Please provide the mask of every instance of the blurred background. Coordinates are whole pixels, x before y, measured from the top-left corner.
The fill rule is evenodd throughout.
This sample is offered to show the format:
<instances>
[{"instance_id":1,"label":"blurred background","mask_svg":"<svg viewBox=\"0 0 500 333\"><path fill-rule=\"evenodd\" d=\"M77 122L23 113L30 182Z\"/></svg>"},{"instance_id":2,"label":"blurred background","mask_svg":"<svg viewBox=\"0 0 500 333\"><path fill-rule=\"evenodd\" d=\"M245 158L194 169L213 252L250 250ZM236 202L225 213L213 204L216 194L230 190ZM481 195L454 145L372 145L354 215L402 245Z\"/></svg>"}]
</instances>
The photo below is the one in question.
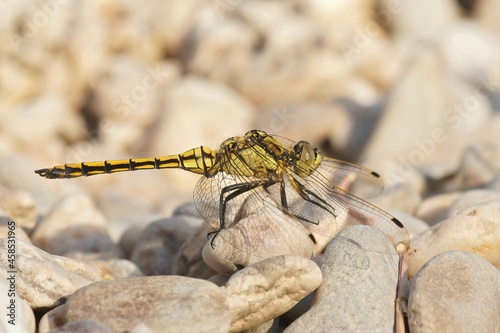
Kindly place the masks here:
<instances>
[{"instance_id":1,"label":"blurred background","mask_svg":"<svg viewBox=\"0 0 500 333\"><path fill-rule=\"evenodd\" d=\"M36 215L45 215L58 200L73 193L83 193L93 198L111 223L124 224L153 215L168 216L178 204L191 200L193 188L199 177L181 170L145 171L67 180L43 180L33 170L71 162L162 156L179 153L201 145L216 149L224 139L258 128L296 141L306 140L318 146L328 156L363 164L383 174L393 199L378 202L381 206L415 215L423 198L436 193L457 191L486 185L500 190L496 176L500 171L500 19L500 2L495 0L321 0L299 1L202 0L162 1L97 0L93 1L46 0L0 0L0 183L3 193L14 190L27 194L26 204L35 206Z\"/></svg>"}]
</instances>

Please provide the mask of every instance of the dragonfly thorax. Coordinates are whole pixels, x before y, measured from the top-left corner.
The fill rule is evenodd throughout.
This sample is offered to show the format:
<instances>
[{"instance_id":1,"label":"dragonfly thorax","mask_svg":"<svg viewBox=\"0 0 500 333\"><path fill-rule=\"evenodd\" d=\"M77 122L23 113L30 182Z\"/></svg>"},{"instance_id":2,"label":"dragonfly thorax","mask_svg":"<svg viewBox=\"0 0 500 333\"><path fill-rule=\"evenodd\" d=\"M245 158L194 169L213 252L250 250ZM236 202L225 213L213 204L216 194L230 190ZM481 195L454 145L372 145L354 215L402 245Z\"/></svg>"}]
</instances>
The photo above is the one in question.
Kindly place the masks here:
<instances>
[{"instance_id":1,"label":"dragonfly thorax","mask_svg":"<svg viewBox=\"0 0 500 333\"><path fill-rule=\"evenodd\" d=\"M247 133L244 137L234 137L224 141L219 151L221 163L221 168L224 172L241 176L253 177L263 179L267 179L272 178L278 171L279 173L277 159L270 153L268 144L251 136Z\"/></svg>"},{"instance_id":2,"label":"dragonfly thorax","mask_svg":"<svg viewBox=\"0 0 500 333\"><path fill-rule=\"evenodd\" d=\"M304 177L309 175L318 167L321 162L322 158L316 147L313 146L306 141L302 141L292 146L282 143L272 136L263 131L257 130L248 131L244 136L236 136L228 139L223 142L218 153L220 157L220 169L227 173L243 176L253 177L261 179L276 179L282 176L283 172L288 173L288 170L292 170L300 176Z\"/></svg>"}]
</instances>

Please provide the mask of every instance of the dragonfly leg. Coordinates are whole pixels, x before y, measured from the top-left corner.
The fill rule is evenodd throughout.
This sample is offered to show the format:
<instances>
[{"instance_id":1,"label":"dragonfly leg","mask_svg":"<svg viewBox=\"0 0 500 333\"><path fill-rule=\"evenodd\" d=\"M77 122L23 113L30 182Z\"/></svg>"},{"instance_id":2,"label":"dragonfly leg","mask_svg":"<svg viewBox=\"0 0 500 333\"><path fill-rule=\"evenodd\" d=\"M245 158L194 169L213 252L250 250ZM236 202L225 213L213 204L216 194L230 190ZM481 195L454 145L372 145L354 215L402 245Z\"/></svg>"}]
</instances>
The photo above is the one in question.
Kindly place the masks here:
<instances>
[{"instance_id":1,"label":"dragonfly leg","mask_svg":"<svg viewBox=\"0 0 500 333\"><path fill-rule=\"evenodd\" d=\"M208 236L209 237L213 234L215 234L211 242L212 249L214 246L214 241L217 235L221 230L225 229L225 217L226 207L230 200L231 200L242 194L254 189L266 183L262 181L254 181L256 182L243 183L235 184L224 187L221 192L220 196L219 213L220 225L218 230L209 233ZM227 196L225 194L231 192Z\"/></svg>"},{"instance_id":2,"label":"dragonfly leg","mask_svg":"<svg viewBox=\"0 0 500 333\"><path fill-rule=\"evenodd\" d=\"M328 202L313 192L309 190L303 185L297 181L292 177L288 177L294 189L303 199L311 204L316 206L326 211L332 215L332 216L336 217L335 210L335 208L331 206ZM312 221L301 215L296 213L290 212L294 216L306 222L315 224L319 224L319 221Z\"/></svg>"}]
</instances>

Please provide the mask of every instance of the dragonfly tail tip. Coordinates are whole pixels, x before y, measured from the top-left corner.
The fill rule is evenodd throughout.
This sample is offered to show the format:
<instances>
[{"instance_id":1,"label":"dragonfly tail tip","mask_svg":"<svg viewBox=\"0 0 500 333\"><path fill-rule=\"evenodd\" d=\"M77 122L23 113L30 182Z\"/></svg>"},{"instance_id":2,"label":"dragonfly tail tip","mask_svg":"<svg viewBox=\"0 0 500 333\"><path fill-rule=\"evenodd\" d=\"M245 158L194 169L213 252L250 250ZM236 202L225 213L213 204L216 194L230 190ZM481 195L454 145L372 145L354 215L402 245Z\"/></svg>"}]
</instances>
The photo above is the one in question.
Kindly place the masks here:
<instances>
[{"instance_id":1,"label":"dragonfly tail tip","mask_svg":"<svg viewBox=\"0 0 500 333\"><path fill-rule=\"evenodd\" d=\"M38 169L40 170L35 170L34 172L40 175L40 176L45 178L49 178L50 174L50 170L48 169Z\"/></svg>"}]
</instances>

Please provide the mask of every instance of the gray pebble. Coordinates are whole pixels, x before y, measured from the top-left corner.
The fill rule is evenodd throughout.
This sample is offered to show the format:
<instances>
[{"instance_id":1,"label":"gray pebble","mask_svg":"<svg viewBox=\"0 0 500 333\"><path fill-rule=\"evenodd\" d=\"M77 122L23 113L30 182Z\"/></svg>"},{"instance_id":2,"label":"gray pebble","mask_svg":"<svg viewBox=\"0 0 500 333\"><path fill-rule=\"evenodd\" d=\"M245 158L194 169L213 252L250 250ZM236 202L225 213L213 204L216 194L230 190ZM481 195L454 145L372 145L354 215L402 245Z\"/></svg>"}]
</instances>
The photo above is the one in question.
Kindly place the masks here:
<instances>
[{"instance_id":1,"label":"gray pebble","mask_svg":"<svg viewBox=\"0 0 500 333\"><path fill-rule=\"evenodd\" d=\"M340 231L329 245L324 255L324 260L321 268L323 275L323 283L315 293L311 309L288 327L285 332L349 332L392 331L394 324L396 291L398 279L398 255L391 240L379 229L367 226L353 226Z\"/></svg>"}]
</instances>

